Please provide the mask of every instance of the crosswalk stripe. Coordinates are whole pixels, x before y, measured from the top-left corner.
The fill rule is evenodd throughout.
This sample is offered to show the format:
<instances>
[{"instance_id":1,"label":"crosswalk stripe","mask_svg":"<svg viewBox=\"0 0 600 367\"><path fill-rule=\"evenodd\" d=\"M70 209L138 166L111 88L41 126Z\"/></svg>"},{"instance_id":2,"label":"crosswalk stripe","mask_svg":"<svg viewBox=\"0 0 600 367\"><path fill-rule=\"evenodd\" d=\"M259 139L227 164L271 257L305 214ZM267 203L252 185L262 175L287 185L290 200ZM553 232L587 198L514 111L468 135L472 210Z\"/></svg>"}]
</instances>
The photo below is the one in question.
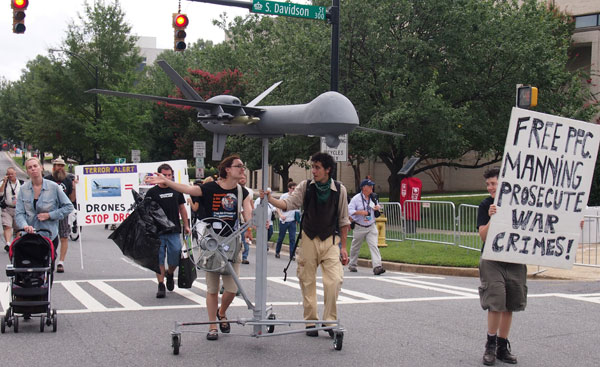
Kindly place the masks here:
<instances>
[{"instance_id":1,"label":"crosswalk stripe","mask_svg":"<svg viewBox=\"0 0 600 367\"><path fill-rule=\"evenodd\" d=\"M8 282L0 282L0 306L1 304L3 310L7 310L10 304L11 297L10 296L10 283Z\"/></svg>"},{"instance_id":2,"label":"crosswalk stripe","mask_svg":"<svg viewBox=\"0 0 600 367\"><path fill-rule=\"evenodd\" d=\"M91 311L96 312L106 311L108 309L94 298L82 288L77 282L73 281L62 281L60 284L80 302L86 308Z\"/></svg>"},{"instance_id":3,"label":"crosswalk stripe","mask_svg":"<svg viewBox=\"0 0 600 367\"><path fill-rule=\"evenodd\" d=\"M298 282L298 278L294 277L288 277L288 282L284 282L280 277L268 277L267 279L275 283L288 286L296 289L300 289L300 286ZM324 291L320 288L323 288L323 284L319 282L316 282L317 289L316 292L317 295L324 296ZM349 302L354 301L354 299L340 295L338 295L338 301L343 302Z\"/></svg>"},{"instance_id":4,"label":"crosswalk stripe","mask_svg":"<svg viewBox=\"0 0 600 367\"><path fill-rule=\"evenodd\" d=\"M379 281L387 282L399 285L405 285L410 287L423 289L435 291L468 297L472 297L474 293L470 292L468 293L463 291L459 291L443 288L438 285L435 286L419 284L412 282L404 280L393 279L387 278L375 278Z\"/></svg>"},{"instance_id":5,"label":"crosswalk stripe","mask_svg":"<svg viewBox=\"0 0 600 367\"><path fill-rule=\"evenodd\" d=\"M137 310L142 309L142 306L124 294L113 287L109 285L104 281L100 280L91 280L88 282L124 307L124 308L132 310Z\"/></svg>"}]
</instances>

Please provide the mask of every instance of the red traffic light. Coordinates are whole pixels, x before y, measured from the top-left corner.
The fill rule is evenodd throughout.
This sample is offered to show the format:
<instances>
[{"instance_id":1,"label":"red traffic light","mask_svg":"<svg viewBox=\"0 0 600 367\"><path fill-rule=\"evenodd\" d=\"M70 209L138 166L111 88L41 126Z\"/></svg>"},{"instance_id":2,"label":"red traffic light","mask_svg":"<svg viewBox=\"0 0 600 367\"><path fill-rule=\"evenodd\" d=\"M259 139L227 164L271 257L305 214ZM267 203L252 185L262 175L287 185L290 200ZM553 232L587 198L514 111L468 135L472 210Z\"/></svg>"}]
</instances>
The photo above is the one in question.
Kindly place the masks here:
<instances>
[{"instance_id":1,"label":"red traffic light","mask_svg":"<svg viewBox=\"0 0 600 367\"><path fill-rule=\"evenodd\" d=\"M177 14L174 19L173 24L174 27L183 28L187 27L189 22L188 17L184 14Z\"/></svg>"},{"instance_id":2,"label":"red traffic light","mask_svg":"<svg viewBox=\"0 0 600 367\"><path fill-rule=\"evenodd\" d=\"M11 4L13 9L26 9L28 5L29 0L12 0Z\"/></svg>"}]
</instances>

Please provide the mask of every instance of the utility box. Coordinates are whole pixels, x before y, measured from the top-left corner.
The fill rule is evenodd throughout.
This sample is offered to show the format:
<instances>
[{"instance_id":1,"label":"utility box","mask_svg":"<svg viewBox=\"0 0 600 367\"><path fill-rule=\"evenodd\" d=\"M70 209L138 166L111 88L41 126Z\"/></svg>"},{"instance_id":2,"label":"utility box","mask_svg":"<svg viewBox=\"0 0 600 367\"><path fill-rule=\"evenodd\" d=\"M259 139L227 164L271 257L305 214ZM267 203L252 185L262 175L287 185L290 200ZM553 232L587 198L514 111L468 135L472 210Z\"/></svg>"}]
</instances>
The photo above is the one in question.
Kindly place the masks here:
<instances>
[{"instance_id":1,"label":"utility box","mask_svg":"<svg viewBox=\"0 0 600 367\"><path fill-rule=\"evenodd\" d=\"M408 200L420 200L422 191L422 182L419 178L413 177L403 178L401 182L400 195L400 202L406 226L405 227L405 233L416 233L416 222L420 220L420 204L412 202L404 203Z\"/></svg>"}]
</instances>

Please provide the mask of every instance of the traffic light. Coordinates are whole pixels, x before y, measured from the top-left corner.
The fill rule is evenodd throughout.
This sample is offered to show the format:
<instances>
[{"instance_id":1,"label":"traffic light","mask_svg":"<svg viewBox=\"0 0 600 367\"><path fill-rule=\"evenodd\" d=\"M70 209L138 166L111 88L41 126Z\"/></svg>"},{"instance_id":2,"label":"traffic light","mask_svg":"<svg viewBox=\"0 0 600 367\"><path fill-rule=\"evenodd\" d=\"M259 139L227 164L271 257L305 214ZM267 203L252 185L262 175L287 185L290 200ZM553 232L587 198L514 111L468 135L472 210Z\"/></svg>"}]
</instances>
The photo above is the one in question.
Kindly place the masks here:
<instances>
[{"instance_id":1,"label":"traffic light","mask_svg":"<svg viewBox=\"0 0 600 367\"><path fill-rule=\"evenodd\" d=\"M28 6L29 0L11 0L11 7L13 10L13 33L21 34L25 32L26 28L24 23L25 15L25 11Z\"/></svg>"},{"instance_id":2,"label":"traffic light","mask_svg":"<svg viewBox=\"0 0 600 367\"><path fill-rule=\"evenodd\" d=\"M189 21L187 15L178 13L174 13L173 16L174 40L174 51L182 51L186 49L186 45L185 40L186 34L185 29L188 25Z\"/></svg>"},{"instance_id":3,"label":"traffic light","mask_svg":"<svg viewBox=\"0 0 600 367\"><path fill-rule=\"evenodd\" d=\"M521 86L517 88L517 107L527 109L537 106L538 93L538 89L536 87L526 86Z\"/></svg>"}]
</instances>

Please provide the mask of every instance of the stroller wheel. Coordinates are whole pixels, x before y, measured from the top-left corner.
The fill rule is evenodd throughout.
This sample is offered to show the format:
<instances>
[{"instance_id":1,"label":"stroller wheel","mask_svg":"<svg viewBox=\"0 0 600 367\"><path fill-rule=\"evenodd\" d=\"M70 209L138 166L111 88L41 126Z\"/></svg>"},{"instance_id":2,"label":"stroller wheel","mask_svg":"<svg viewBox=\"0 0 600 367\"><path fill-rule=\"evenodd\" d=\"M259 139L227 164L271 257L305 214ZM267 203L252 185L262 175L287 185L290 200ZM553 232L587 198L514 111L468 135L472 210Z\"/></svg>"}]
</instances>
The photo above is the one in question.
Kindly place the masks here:
<instances>
[{"instance_id":1,"label":"stroller wheel","mask_svg":"<svg viewBox=\"0 0 600 367\"><path fill-rule=\"evenodd\" d=\"M40 317L40 332L44 332L45 322L45 317L46 316L42 315Z\"/></svg>"},{"instance_id":2,"label":"stroller wheel","mask_svg":"<svg viewBox=\"0 0 600 367\"><path fill-rule=\"evenodd\" d=\"M13 329L15 333L18 333L19 331L19 320L17 316L14 317L13 325Z\"/></svg>"},{"instance_id":3,"label":"stroller wheel","mask_svg":"<svg viewBox=\"0 0 600 367\"><path fill-rule=\"evenodd\" d=\"M181 343L181 334L173 334L171 335L172 339L172 343L173 353L174 355L178 355L179 354L179 350Z\"/></svg>"},{"instance_id":4,"label":"stroller wheel","mask_svg":"<svg viewBox=\"0 0 600 367\"><path fill-rule=\"evenodd\" d=\"M52 312L52 331L55 332L57 331L57 314L55 308Z\"/></svg>"},{"instance_id":5,"label":"stroller wheel","mask_svg":"<svg viewBox=\"0 0 600 367\"><path fill-rule=\"evenodd\" d=\"M6 321L4 316L1 317L0 326L0 331L3 335L5 333L6 325Z\"/></svg>"},{"instance_id":6,"label":"stroller wheel","mask_svg":"<svg viewBox=\"0 0 600 367\"><path fill-rule=\"evenodd\" d=\"M274 333L275 329L275 325L267 325L267 333ZM274 314L270 314L267 319L270 320L276 320L276 315Z\"/></svg>"}]
</instances>

